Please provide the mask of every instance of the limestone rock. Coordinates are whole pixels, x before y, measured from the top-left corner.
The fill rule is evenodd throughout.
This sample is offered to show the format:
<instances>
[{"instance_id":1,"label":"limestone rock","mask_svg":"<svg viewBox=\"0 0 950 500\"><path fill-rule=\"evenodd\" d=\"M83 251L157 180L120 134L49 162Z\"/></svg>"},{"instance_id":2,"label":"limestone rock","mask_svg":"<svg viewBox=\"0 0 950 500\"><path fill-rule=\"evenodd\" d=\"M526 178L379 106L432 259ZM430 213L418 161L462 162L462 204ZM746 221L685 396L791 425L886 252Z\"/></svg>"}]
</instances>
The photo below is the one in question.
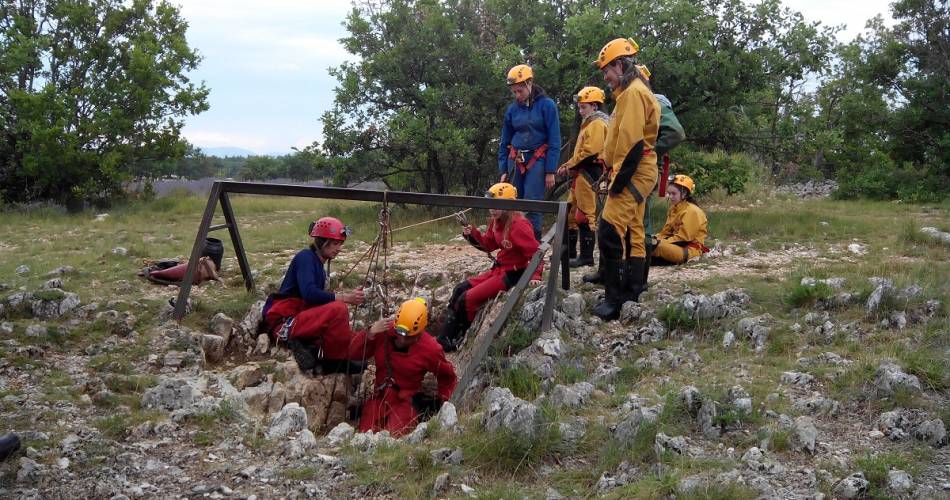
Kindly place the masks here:
<instances>
[{"instance_id":1,"label":"limestone rock","mask_svg":"<svg viewBox=\"0 0 950 500\"><path fill-rule=\"evenodd\" d=\"M179 410L191 406L200 394L197 390L184 379L177 379L167 378L160 381L160 383L154 387L147 389L142 396L142 403L144 407L168 411Z\"/></svg>"},{"instance_id":2,"label":"limestone rock","mask_svg":"<svg viewBox=\"0 0 950 500\"><path fill-rule=\"evenodd\" d=\"M914 484L910 475L905 471L898 469L893 469L888 471L887 488L887 492L892 495L899 497L908 495L912 492Z\"/></svg>"},{"instance_id":3,"label":"limestone rock","mask_svg":"<svg viewBox=\"0 0 950 500\"><path fill-rule=\"evenodd\" d=\"M445 431L454 432L458 431L458 417L456 408L454 404L447 401L442 404L439 413L439 418L440 428Z\"/></svg>"},{"instance_id":4,"label":"limestone rock","mask_svg":"<svg viewBox=\"0 0 950 500\"><path fill-rule=\"evenodd\" d=\"M449 473L443 472L437 476L433 486L432 495L434 497L439 497L446 493L450 485L449 481L450 477Z\"/></svg>"},{"instance_id":5,"label":"limestone rock","mask_svg":"<svg viewBox=\"0 0 950 500\"><path fill-rule=\"evenodd\" d=\"M237 390L242 390L248 387L256 386L265 380L266 376L260 366L252 364L245 364L237 367L228 374L228 378Z\"/></svg>"},{"instance_id":6,"label":"limestone rock","mask_svg":"<svg viewBox=\"0 0 950 500\"><path fill-rule=\"evenodd\" d=\"M869 487L869 483L862 472L857 472L841 480L834 489L834 493L836 497L844 499L851 499L859 497L866 493Z\"/></svg>"},{"instance_id":7,"label":"limestone rock","mask_svg":"<svg viewBox=\"0 0 950 500\"><path fill-rule=\"evenodd\" d=\"M642 314L642 307L638 302L628 301L621 306L620 320L622 323L627 324L632 323L640 319Z\"/></svg>"},{"instance_id":8,"label":"limestone rock","mask_svg":"<svg viewBox=\"0 0 950 500\"><path fill-rule=\"evenodd\" d=\"M573 293L564 298L561 304L561 310L570 318L575 319L581 317L583 311L585 307L585 302L583 296L579 293Z\"/></svg>"},{"instance_id":9,"label":"limestone rock","mask_svg":"<svg viewBox=\"0 0 950 500\"><path fill-rule=\"evenodd\" d=\"M226 343L229 341L234 327L234 320L223 313L218 313L210 320L210 329L212 334L222 337Z\"/></svg>"},{"instance_id":10,"label":"limestone rock","mask_svg":"<svg viewBox=\"0 0 950 500\"><path fill-rule=\"evenodd\" d=\"M307 428L307 413L298 403L293 402L285 405L272 419L267 433L267 437L273 439L286 436L293 432L298 432Z\"/></svg>"},{"instance_id":11,"label":"limestone rock","mask_svg":"<svg viewBox=\"0 0 950 500\"><path fill-rule=\"evenodd\" d=\"M670 437L661 432L655 436L654 443L654 448L657 456L662 456L663 453L667 451L681 455L685 454L687 450L687 442L685 437L681 436Z\"/></svg>"},{"instance_id":12,"label":"limestone rock","mask_svg":"<svg viewBox=\"0 0 950 500\"><path fill-rule=\"evenodd\" d=\"M793 409L797 412L825 416L833 415L837 413L840 406L839 402L822 396L820 394L816 394L809 398L804 398L796 400L793 405Z\"/></svg>"},{"instance_id":13,"label":"limestone rock","mask_svg":"<svg viewBox=\"0 0 950 500\"><path fill-rule=\"evenodd\" d=\"M77 294L69 292L61 292L57 290L53 293L61 294L58 296L52 296L48 298L37 298L35 295L30 303L33 316L42 319L55 319L77 308L80 304L80 300Z\"/></svg>"},{"instance_id":14,"label":"limestone rock","mask_svg":"<svg viewBox=\"0 0 950 500\"><path fill-rule=\"evenodd\" d=\"M728 331L723 335L722 344L723 348L728 349L732 346L735 341L735 336L732 331Z\"/></svg>"},{"instance_id":15,"label":"limestone rock","mask_svg":"<svg viewBox=\"0 0 950 500\"><path fill-rule=\"evenodd\" d=\"M222 336L210 334L204 334L201 339L205 360L210 363L216 363L222 361L225 355L226 339Z\"/></svg>"},{"instance_id":16,"label":"limestone rock","mask_svg":"<svg viewBox=\"0 0 950 500\"><path fill-rule=\"evenodd\" d=\"M569 386L558 384L553 390L550 397L552 404L557 407L565 407L577 408L584 404L590 397L594 389L593 385L587 382L579 382Z\"/></svg>"},{"instance_id":17,"label":"limestone rock","mask_svg":"<svg viewBox=\"0 0 950 500\"><path fill-rule=\"evenodd\" d=\"M483 418L483 424L489 432L500 429L505 429L529 439L536 437L540 429L543 418L539 409L534 404L526 402L514 396L508 388L491 387L486 391L483 401L486 408Z\"/></svg>"},{"instance_id":18,"label":"limestone rock","mask_svg":"<svg viewBox=\"0 0 950 500\"><path fill-rule=\"evenodd\" d=\"M893 396L895 391L900 390L906 390L917 393L921 392L921 386L917 377L903 372L900 366L889 360L884 360L879 366L873 384L873 388L875 395L879 398L887 398Z\"/></svg>"},{"instance_id":19,"label":"limestone rock","mask_svg":"<svg viewBox=\"0 0 950 500\"><path fill-rule=\"evenodd\" d=\"M801 372L783 372L780 379L783 384L790 385L802 388L807 388L815 382L814 376Z\"/></svg>"},{"instance_id":20,"label":"limestone rock","mask_svg":"<svg viewBox=\"0 0 950 500\"><path fill-rule=\"evenodd\" d=\"M796 449L813 454L815 453L817 434L817 430L811 417L805 416L796 417L792 430L793 432L792 436Z\"/></svg>"},{"instance_id":21,"label":"limestone rock","mask_svg":"<svg viewBox=\"0 0 950 500\"><path fill-rule=\"evenodd\" d=\"M329 446L339 446L344 444L350 440L355 434L355 429L349 424L345 422L338 423L326 436L325 439Z\"/></svg>"},{"instance_id":22,"label":"limestone rock","mask_svg":"<svg viewBox=\"0 0 950 500\"><path fill-rule=\"evenodd\" d=\"M635 409L622 418L622 420L615 426L613 433L614 437L621 443L625 445L629 445L633 443L637 435L644 420L643 412L639 409Z\"/></svg>"},{"instance_id":23,"label":"limestone rock","mask_svg":"<svg viewBox=\"0 0 950 500\"><path fill-rule=\"evenodd\" d=\"M422 443L425 439L426 435L428 431L428 422L420 422L413 431L405 436L406 442L410 444L417 444Z\"/></svg>"},{"instance_id":24,"label":"limestone rock","mask_svg":"<svg viewBox=\"0 0 950 500\"><path fill-rule=\"evenodd\" d=\"M946 245L950 245L950 233L941 231L935 227L922 227L920 230L921 232L937 241Z\"/></svg>"},{"instance_id":25,"label":"limestone rock","mask_svg":"<svg viewBox=\"0 0 950 500\"><path fill-rule=\"evenodd\" d=\"M461 448L441 448L430 451L430 455L434 464L457 465L461 465L463 458L463 453Z\"/></svg>"},{"instance_id":26,"label":"limestone rock","mask_svg":"<svg viewBox=\"0 0 950 500\"><path fill-rule=\"evenodd\" d=\"M947 443L947 434L944 422L938 418L931 420L925 421L914 430L914 436L918 439L924 441L933 446L941 446Z\"/></svg>"}]
</instances>

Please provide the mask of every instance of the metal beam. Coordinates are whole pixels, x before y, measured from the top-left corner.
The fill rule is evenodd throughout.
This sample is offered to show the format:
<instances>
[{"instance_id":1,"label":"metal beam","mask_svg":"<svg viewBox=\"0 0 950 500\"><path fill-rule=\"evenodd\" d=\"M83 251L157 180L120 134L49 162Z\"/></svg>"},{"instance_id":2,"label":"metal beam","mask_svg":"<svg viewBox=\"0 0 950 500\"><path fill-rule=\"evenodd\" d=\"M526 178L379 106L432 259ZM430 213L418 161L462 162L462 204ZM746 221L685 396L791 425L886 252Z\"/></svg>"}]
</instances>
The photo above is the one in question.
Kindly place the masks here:
<instances>
[{"instance_id":1,"label":"metal beam","mask_svg":"<svg viewBox=\"0 0 950 500\"><path fill-rule=\"evenodd\" d=\"M387 201L391 203L419 204L439 206L510 210L517 210L529 212L558 213L558 203L532 200L514 200L469 196L375 190L314 186L305 186L285 184L273 184L227 181L218 181L214 184L220 184L223 192L249 194L304 197L379 202Z\"/></svg>"}]
</instances>

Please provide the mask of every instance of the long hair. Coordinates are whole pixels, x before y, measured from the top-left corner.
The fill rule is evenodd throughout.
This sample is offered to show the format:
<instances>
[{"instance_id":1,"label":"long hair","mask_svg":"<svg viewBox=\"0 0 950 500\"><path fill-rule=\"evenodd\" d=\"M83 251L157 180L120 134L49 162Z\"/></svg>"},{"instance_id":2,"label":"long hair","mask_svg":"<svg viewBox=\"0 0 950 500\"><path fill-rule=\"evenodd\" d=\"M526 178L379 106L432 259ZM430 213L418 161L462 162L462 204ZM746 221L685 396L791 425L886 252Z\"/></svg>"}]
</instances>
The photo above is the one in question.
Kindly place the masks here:
<instances>
[{"instance_id":1,"label":"long hair","mask_svg":"<svg viewBox=\"0 0 950 500\"><path fill-rule=\"evenodd\" d=\"M504 225L503 229L503 239L507 239L512 225L516 219L525 217L522 211L513 210L503 211L503 214L497 219L489 215L489 228L491 228L492 224L497 220L501 221Z\"/></svg>"},{"instance_id":2,"label":"long hair","mask_svg":"<svg viewBox=\"0 0 950 500\"><path fill-rule=\"evenodd\" d=\"M625 89L632 83L634 79L640 79L645 84L648 89L652 89L649 81L640 71L637 67L637 61L635 57L627 56L618 58L621 64L622 74L620 84L621 89Z\"/></svg>"}]
</instances>

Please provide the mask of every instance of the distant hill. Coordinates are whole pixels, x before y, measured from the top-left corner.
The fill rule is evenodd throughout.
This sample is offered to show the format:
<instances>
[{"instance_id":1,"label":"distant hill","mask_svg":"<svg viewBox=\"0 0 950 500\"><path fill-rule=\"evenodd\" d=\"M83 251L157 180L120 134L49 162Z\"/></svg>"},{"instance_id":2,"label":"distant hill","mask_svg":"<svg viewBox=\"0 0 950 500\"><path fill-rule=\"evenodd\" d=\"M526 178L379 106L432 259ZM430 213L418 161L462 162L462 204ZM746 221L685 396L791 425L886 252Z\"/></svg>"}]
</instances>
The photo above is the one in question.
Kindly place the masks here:
<instances>
[{"instance_id":1,"label":"distant hill","mask_svg":"<svg viewBox=\"0 0 950 500\"><path fill-rule=\"evenodd\" d=\"M255 152L241 148L235 147L213 147L211 148L201 148L201 151L206 155L224 158L225 157L245 157L257 155Z\"/></svg>"}]
</instances>

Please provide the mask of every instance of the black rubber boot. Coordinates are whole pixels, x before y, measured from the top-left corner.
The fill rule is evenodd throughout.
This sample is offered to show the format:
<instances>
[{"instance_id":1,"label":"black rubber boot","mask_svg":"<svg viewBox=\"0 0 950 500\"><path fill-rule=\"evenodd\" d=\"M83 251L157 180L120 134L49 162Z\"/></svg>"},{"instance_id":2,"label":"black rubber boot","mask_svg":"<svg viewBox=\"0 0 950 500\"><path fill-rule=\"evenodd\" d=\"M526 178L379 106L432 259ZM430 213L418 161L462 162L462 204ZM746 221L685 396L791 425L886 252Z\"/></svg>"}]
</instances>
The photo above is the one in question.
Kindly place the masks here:
<instances>
[{"instance_id":1,"label":"black rubber boot","mask_svg":"<svg viewBox=\"0 0 950 500\"><path fill-rule=\"evenodd\" d=\"M316 356L315 347L311 344L306 344L298 340L292 339L287 340L287 347L292 353L301 371L308 371L313 370L316 365Z\"/></svg>"},{"instance_id":2,"label":"black rubber boot","mask_svg":"<svg viewBox=\"0 0 950 500\"><path fill-rule=\"evenodd\" d=\"M601 258L603 283L605 288L605 296L604 300L595 306L592 313L605 321L610 321L619 318L621 308L625 294L622 284L622 276L621 271L622 261L618 259L611 259Z\"/></svg>"},{"instance_id":3,"label":"black rubber boot","mask_svg":"<svg viewBox=\"0 0 950 500\"><path fill-rule=\"evenodd\" d=\"M0 461L5 460L14 454L20 447L20 439L15 433L6 433L0 437Z\"/></svg>"},{"instance_id":4,"label":"black rubber boot","mask_svg":"<svg viewBox=\"0 0 950 500\"><path fill-rule=\"evenodd\" d=\"M569 265L571 268L575 268L585 266L589 266L594 264L593 253L595 242L595 237L594 233L586 223L580 226L579 236L580 250L578 258L570 260Z\"/></svg>"},{"instance_id":5,"label":"black rubber boot","mask_svg":"<svg viewBox=\"0 0 950 500\"><path fill-rule=\"evenodd\" d=\"M465 311L456 311L450 308L448 312L440 334L436 339L443 348L444 352L449 353L454 352L458 349L458 345L463 333L467 330L469 323L463 319L466 315Z\"/></svg>"},{"instance_id":6,"label":"black rubber boot","mask_svg":"<svg viewBox=\"0 0 950 500\"><path fill-rule=\"evenodd\" d=\"M645 281L647 273L649 268L646 264L646 259L642 257L629 257L624 264L623 286L624 290L624 295L623 302L629 301L638 302L641 294L646 290Z\"/></svg>"},{"instance_id":7,"label":"black rubber boot","mask_svg":"<svg viewBox=\"0 0 950 500\"><path fill-rule=\"evenodd\" d=\"M652 235L648 235L645 242L646 252L646 256L644 260L644 267L642 283L642 290L645 291L649 288L648 280L651 264L653 251L656 247L656 239Z\"/></svg>"},{"instance_id":8,"label":"black rubber boot","mask_svg":"<svg viewBox=\"0 0 950 500\"><path fill-rule=\"evenodd\" d=\"M570 259L574 259L577 257L578 229L569 229L567 233L567 254Z\"/></svg>"},{"instance_id":9,"label":"black rubber boot","mask_svg":"<svg viewBox=\"0 0 950 500\"><path fill-rule=\"evenodd\" d=\"M603 284L603 277L604 259L601 257L599 260L597 269L595 272L586 274L582 277L582 281L586 283L599 284Z\"/></svg>"}]
</instances>

